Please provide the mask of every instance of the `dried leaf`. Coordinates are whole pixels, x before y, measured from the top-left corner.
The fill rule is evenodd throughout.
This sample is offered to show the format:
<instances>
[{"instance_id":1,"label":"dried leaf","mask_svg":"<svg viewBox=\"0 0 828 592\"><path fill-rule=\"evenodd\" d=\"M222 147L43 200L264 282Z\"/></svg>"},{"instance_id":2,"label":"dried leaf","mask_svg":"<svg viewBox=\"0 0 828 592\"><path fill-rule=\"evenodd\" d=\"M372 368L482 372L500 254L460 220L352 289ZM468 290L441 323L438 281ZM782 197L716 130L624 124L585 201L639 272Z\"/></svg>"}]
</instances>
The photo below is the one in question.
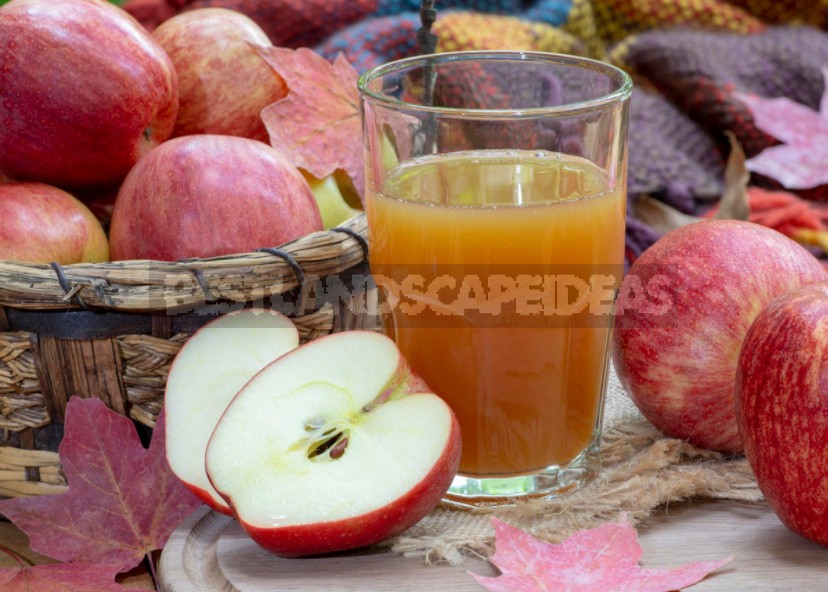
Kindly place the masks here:
<instances>
[{"instance_id":1,"label":"dried leaf","mask_svg":"<svg viewBox=\"0 0 828 592\"><path fill-rule=\"evenodd\" d=\"M332 174L338 169L344 170L361 196L364 191L364 175L362 149L361 120L357 87L358 73L340 53L333 64L306 47L296 50L274 47L258 48L259 53L284 80L288 89L287 96L265 108L261 115L270 136L271 145L284 152L292 163L320 179Z\"/></svg>"},{"instance_id":2,"label":"dried leaf","mask_svg":"<svg viewBox=\"0 0 828 592\"><path fill-rule=\"evenodd\" d=\"M159 417L149 449L143 448L131 421L106 407L100 400L73 397L67 405L64 437L59 448L60 459L69 485L68 491L62 494L0 501L0 511L29 536L32 549L58 560L111 565L121 572L136 566L147 553L161 548L180 521L200 505L198 499L185 488L172 473L166 461L163 412Z\"/></svg>"},{"instance_id":3,"label":"dried leaf","mask_svg":"<svg viewBox=\"0 0 828 592\"><path fill-rule=\"evenodd\" d=\"M664 234L682 226L697 222L702 219L683 213L676 209L654 198L644 195L638 195L633 202L633 213L635 218L648 225L660 234Z\"/></svg>"},{"instance_id":4,"label":"dried leaf","mask_svg":"<svg viewBox=\"0 0 828 592\"><path fill-rule=\"evenodd\" d=\"M784 143L766 149L746 162L747 168L777 180L787 189L808 189L828 183L828 169L825 165L828 160L828 69L824 68L823 75L826 80L826 90L822 98L819 112L786 98L767 99L735 92L736 98L745 103L759 128Z\"/></svg>"},{"instance_id":5,"label":"dried leaf","mask_svg":"<svg viewBox=\"0 0 828 592\"><path fill-rule=\"evenodd\" d=\"M23 566L15 568L0 568L0 590L6 592L147 592L136 588L127 588L113 581L118 569L112 566L74 563L75 564L51 564L31 566Z\"/></svg>"},{"instance_id":6,"label":"dried leaf","mask_svg":"<svg viewBox=\"0 0 828 592\"><path fill-rule=\"evenodd\" d=\"M716 219L747 220L750 213L747 196L748 190L749 173L746 167L746 161L743 149L733 133L726 132L731 148L725 171L725 187L715 215Z\"/></svg>"},{"instance_id":7,"label":"dried leaf","mask_svg":"<svg viewBox=\"0 0 828 592\"><path fill-rule=\"evenodd\" d=\"M480 584L493 592L637 592L667 592L690 586L698 582L711 572L732 561L732 557L723 560L694 563L670 570L641 568L638 564L642 556L642 549L638 543L636 530L625 520L592 529L578 531L558 545L542 542L522 531L492 517L496 538L496 552L489 560L501 570L501 576L490 578L471 574Z\"/></svg>"}]
</instances>

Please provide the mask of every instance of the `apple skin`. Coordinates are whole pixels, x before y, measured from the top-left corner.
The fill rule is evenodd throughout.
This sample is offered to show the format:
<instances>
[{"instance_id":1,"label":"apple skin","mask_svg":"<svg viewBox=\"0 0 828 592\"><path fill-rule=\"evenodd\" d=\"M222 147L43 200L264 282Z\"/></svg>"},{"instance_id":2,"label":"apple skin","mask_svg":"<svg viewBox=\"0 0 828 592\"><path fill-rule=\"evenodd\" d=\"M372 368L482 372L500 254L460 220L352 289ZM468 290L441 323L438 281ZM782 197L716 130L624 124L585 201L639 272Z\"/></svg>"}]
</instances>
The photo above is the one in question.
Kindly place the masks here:
<instances>
[{"instance_id":1,"label":"apple skin","mask_svg":"<svg viewBox=\"0 0 828 592\"><path fill-rule=\"evenodd\" d=\"M140 157L171 134L178 108L177 79L172 63L162 48L141 25L126 12L104 0L15 0L0 9L0 170L18 181L39 181L63 187L79 187L118 183Z\"/></svg>"},{"instance_id":2,"label":"apple skin","mask_svg":"<svg viewBox=\"0 0 828 592\"><path fill-rule=\"evenodd\" d=\"M269 136L260 115L263 108L287 95L287 88L281 77L257 54L257 47L266 47L271 45L267 35L253 20L238 12L221 8L203 8L181 13L166 21L153 31L154 36L168 53L178 74L180 106L173 133L174 137L193 134L217 134L241 136L268 142Z\"/></svg>"},{"instance_id":3,"label":"apple skin","mask_svg":"<svg viewBox=\"0 0 828 592\"><path fill-rule=\"evenodd\" d=\"M773 300L759 315L749 329L739 357L736 387L736 415L747 458L755 474L759 486L769 505L788 528L819 544L828 546L828 282L795 289Z\"/></svg>"},{"instance_id":4,"label":"apple skin","mask_svg":"<svg viewBox=\"0 0 828 592\"><path fill-rule=\"evenodd\" d=\"M130 171L117 196L110 227L110 243L113 260L146 259L169 261L192 257L207 257L247 252L264 247L274 247L322 229L321 217L312 192L299 171L277 150L261 142L239 137L215 135L191 135L167 141L148 154Z\"/></svg>"},{"instance_id":5,"label":"apple skin","mask_svg":"<svg viewBox=\"0 0 828 592\"><path fill-rule=\"evenodd\" d=\"M62 265L85 262L104 262L109 260L109 248L107 238L101 225L91 211L72 195L60 189L41 183L13 183L0 183L0 260L14 260L35 263L58 263Z\"/></svg>"},{"instance_id":6,"label":"apple skin","mask_svg":"<svg viewBox=\"0 0 828 592\"><path fill-rule=\"evenodd\" d=\"M748 328L765 305L775 297L796 287L828 279L828 272L816 258L796 242L773 230L747 222L728 220L706 220L671 231L641 255L631 267L622 284L617 303L612 355L619 378L644 416L666 435L685 440L698 447L729 453L741 453L743 448L735 417L734 388L739 351ZM653 294L666 308L666 315L652 314L635 299L634 285L657 288Z\"/></svg>"},{"instance_id":7,"label":"apple skin","mask_svg":"<svg viewBox=\"0 0 828 592\"><path fill-rule=\"evenodd\" d=\"M451 485L459 465L461 446L460 428L456 418L452 416L452 434L438 462L416 487L386 506L363 515L341 520L303 525L286 526L270 529L257 527L237 518L248 535L260 546L276 554L287 557L294 557L323 554L364 547L386 540L403 532L418 522L437 506Z\"/></svg>"}]
</instances>

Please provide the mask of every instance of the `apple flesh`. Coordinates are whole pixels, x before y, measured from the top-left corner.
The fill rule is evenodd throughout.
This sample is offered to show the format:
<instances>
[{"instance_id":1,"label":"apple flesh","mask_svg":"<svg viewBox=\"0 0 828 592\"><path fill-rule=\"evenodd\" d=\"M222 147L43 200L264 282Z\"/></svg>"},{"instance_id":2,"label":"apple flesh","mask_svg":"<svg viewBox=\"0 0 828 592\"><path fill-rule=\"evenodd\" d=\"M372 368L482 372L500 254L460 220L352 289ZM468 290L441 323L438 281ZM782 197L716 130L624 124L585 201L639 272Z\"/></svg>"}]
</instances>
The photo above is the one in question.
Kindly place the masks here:
<instances>
[{"instance_id":1,"label":"apple flesh","mask_svg":"<svg viewBox=\"0 0 828 592\"><path fill-rule=\"evenodd\" d=\"M736 387L736 415L747 458L755 474L758 484L768 503L786 526L814 542L828 546L828 284L820 283L796 289L773 300L759 315L749 329L739 357Z\"/></svg>"},{"instance_id":2,"label":"apple flesh","mask_svg":"<svg viewBox=\"0 0 828 592\"><path fill-rule=\"evenodd\" d=\"M109 247L105 232L93 213L72 195L60 189L41 183L11 183L0 183L0 260L14 260L33 263L48 263L55 262L63 265L85 262L104 262L109 260Z\"/></svg>"},{"instance_id":3,"label":"apple flesh","mask_svg":"<svg viewBox=\"0 0 828 592\"><path fill-rule=\"evenodd\" d=\"M613 359L621 381L644 416L666 435L686 440L699 447L730 453L739 453L743 450L735 415L734 388L737 362L743 339L753 321L765 305L775 297L795 287L828 279L828 272L816 258L794 241L775 231L752 223L728 220L708 220L683 227L668 233L637 259L622 283L616 306L617 313L613 342ZM662 314L654 314L650 304L663 307Z\"/></svg>"},{"instance_id":4,"label":"apple flesh","mask_svg":"<svg viewBox=\"0 0 828 592\"><path fill-rule=\"evenodd\" d=\"M227 408L208 443L206 458L207 472L214 487L226 499L243 528L262 547L285 557L333 552L370 545L400 533L424 517L446 493L458 468L461 443L459 426L452 410L413 373L392 340L380 334L360 330L329 335L299 347L266 367L243 388Z\"/></svg>"},{"instance_id":5,"label":"apple flesh","mask_svg":"<svg viewBox=\"0 0 828 592\"><path fill-rule=\"evenodd\" d=\"M16 0L0 7L0 170L18 181L39 181L63 187L102 185L120 182L140 157L171 134L178 107L177 80L173 65L163 49L139 23L124 11L104 0Z\"/></svg>"},{"instance_id":6,"label":"apple flesh","mask_svg":"<svg viewBox=\"0 0 828 592\"><path fill-rule=\"evenodd\" d=\"M298 346L299 341L298 332L290 319L273 310L242 310L220 317L204 326L189 339L178 353L168 374L165 397L167 460L174 473L193 493L215 510L230 515L230 509L223 499L212 487L206 474L204 457L209 438L224 411L237 392L259 371L269 363Z\"/></svg>"},{"instance_id":7,"label":"apple flesh","mask_svg":"<svg viewBox=\"0 0 828 592\"><path fill-rule=\"evenodd\" d=\"M260 115L263 108L287 95L287 89L283 80L257 53L257 48L271 46L270 40L264 32L253 20L238 12L221 8L202 8L181 13L166 21L153 31L154 36L169 55L178 74L180 105L173 136L196 134L216 134L240 136L267 142L269 137Z\"/></svg>"},{"instance_id":8,"label":"apple flesh","mask_svg":"<svg viewBox=\"0 0 828 592\"><path fill-rule=\"evenodd\" d=\"M277 150L261 142L239 137L215 135L194 135L169 140L150 152L130 171L117 196L110 227L110 243L113 260L148 259L168 261L192 257L206 257L247 252L263 247L274 247L322 229L320 214L310 187L297 169Z\"/></svg>"}]
</instances>

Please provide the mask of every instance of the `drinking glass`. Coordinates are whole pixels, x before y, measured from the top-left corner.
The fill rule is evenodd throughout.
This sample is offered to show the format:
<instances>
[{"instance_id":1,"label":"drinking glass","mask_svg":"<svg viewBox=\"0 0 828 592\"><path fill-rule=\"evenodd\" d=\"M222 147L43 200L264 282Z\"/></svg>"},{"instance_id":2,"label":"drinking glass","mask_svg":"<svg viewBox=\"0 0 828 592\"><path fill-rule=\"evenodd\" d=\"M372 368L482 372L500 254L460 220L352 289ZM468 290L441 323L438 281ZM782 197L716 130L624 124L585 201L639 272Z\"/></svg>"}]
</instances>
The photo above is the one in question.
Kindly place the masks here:
<instances>
[{"instance_id":1,"label":"drinking glass","mask_svg":"<svg viewBox=\"0 0 828 592\"><path fill-rule=\"evenodd\" d=\"M415 371L455 410L464 440L459 470L447 499L461 505L504 502L516 497L558 495L584 484L597 470L614 296L622 276L624 248L628 109L632 84L628 75L613 66L585 58L545 53L506 51L476 51L419 56L382 65L360 76L366 171L366 202L372 275L385 297L385 327Z\"/></svg>"}]
</instances>

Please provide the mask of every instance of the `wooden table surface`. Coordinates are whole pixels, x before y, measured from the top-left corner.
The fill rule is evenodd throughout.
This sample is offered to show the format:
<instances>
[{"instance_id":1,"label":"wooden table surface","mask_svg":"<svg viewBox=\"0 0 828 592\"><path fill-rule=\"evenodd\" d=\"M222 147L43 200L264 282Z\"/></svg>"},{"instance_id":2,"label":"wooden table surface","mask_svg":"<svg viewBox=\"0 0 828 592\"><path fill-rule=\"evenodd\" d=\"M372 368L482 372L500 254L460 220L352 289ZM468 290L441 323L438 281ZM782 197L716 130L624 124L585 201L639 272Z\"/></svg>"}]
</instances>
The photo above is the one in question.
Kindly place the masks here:
<instances>
[{"instance_id":1,"label":"wooden table surface","mask_svg":"<svg viewBox=\"0 0 828 592\"><path fill-rule=\"evenodd\" d=\"M161 557L159 577L161 590L165 592L265 592L405 592L484 591L465 571L488 575L498 573L486 561L470 560L462 567L443 565L426 565L420 560L404 558L386 551L372 550L319 558L285 559L273 556L257 547L230 519L202 509L186 520L169 541ZM638 529L644 552L642 567L667 568L686 562L718 559L734 554L737 560L689 589L695 592L828 592L828 549L812 543L787 530L766 506L705 501L693 503L677 504L661 510Z\"/></svg>"}]
</instances>

